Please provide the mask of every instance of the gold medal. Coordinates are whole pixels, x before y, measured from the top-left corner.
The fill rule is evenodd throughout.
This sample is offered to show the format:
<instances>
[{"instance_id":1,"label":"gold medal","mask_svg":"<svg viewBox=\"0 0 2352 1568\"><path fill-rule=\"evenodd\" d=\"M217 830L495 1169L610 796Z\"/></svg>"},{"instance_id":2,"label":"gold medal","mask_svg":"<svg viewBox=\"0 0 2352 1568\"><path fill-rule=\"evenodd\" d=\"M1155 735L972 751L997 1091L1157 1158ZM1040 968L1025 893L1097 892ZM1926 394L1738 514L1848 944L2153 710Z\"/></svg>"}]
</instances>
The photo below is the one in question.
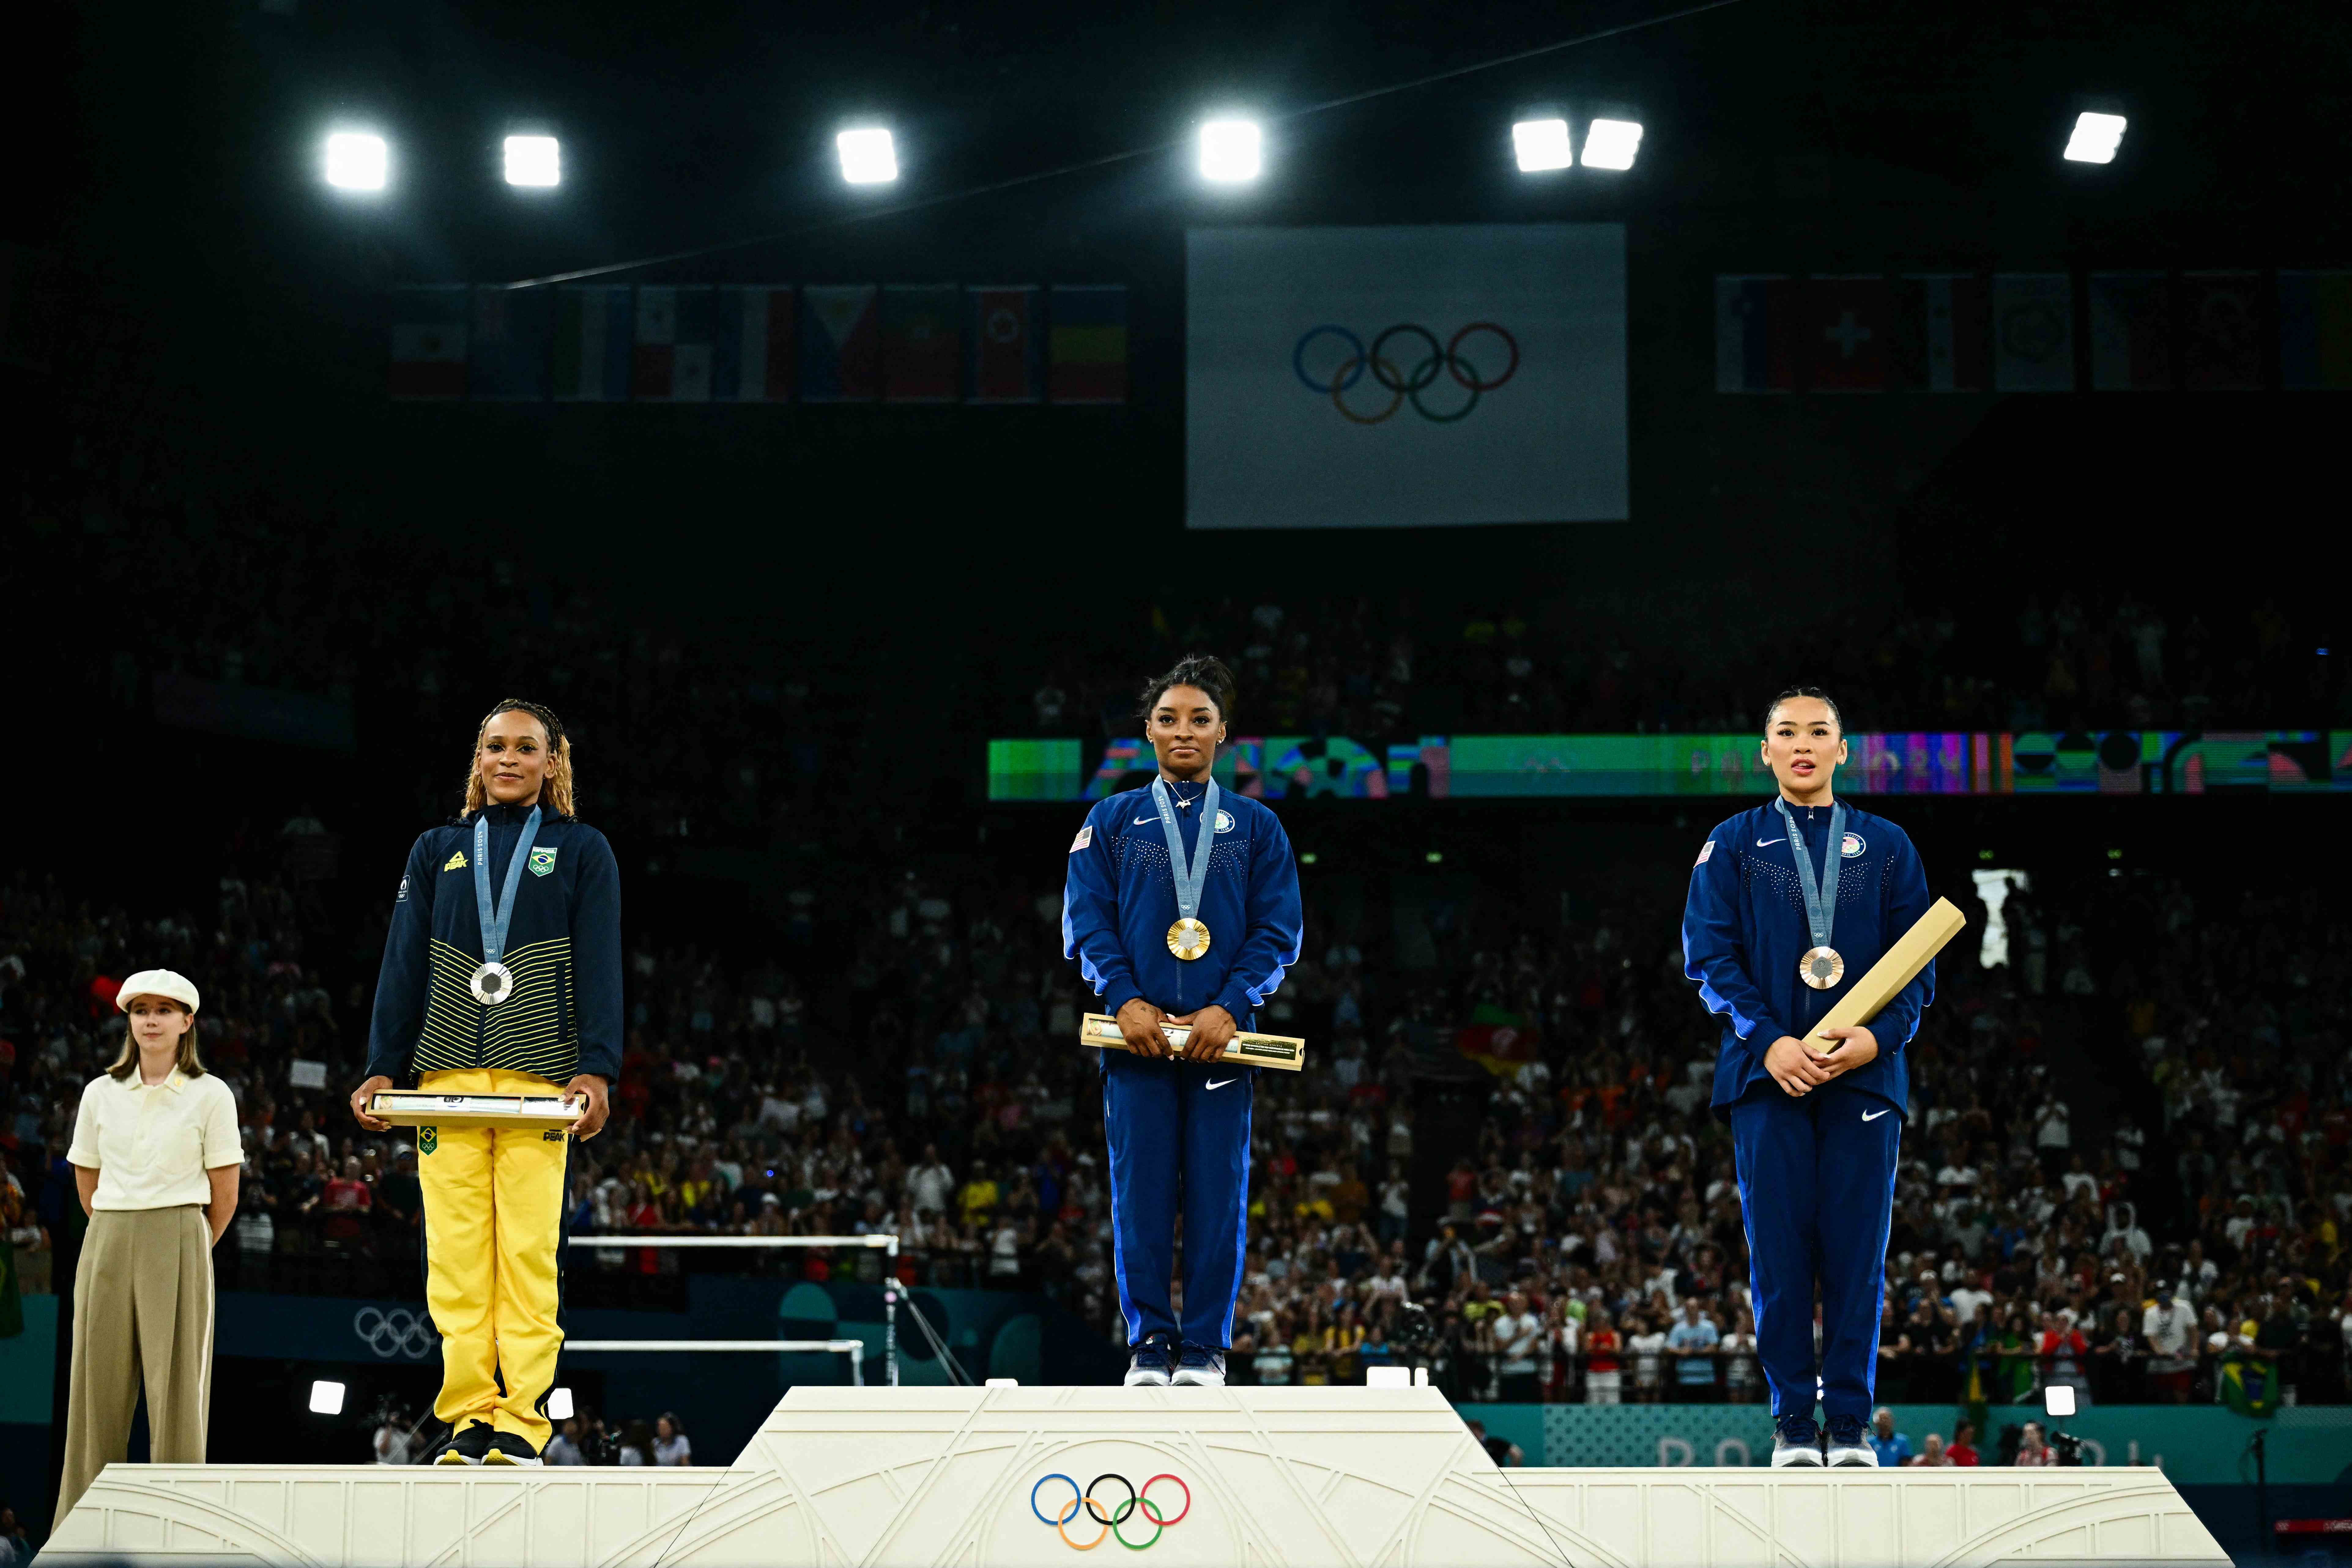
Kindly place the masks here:
<instances>
[{"instance_id":1,"label":"gold medal","mask_svg":"<svg viewBox=\"0 0 2352 1568\"><path fill-rule=\"evenodd\" d=\"M1200 959L1209 951L1212 940L1210 930L1199 920L1188 917L1178 920L1167 931L1166 941L1169 951L1180 960L1190 962Z\"/></svg>"},{"instance_id":2,"label":"gold medal","mask_svg":"<svg viewBox=\"0 0 2352 1568\"><path fill-rule=\"evenodd\" d=\"M1812 948L1802 956L1800 964L1800 975L1806 984L1817 990L1826 990L1837 984L1843 976L1845 966L1842 956L1832 948L1824 945Z\"/></svg>"}]
</instances>

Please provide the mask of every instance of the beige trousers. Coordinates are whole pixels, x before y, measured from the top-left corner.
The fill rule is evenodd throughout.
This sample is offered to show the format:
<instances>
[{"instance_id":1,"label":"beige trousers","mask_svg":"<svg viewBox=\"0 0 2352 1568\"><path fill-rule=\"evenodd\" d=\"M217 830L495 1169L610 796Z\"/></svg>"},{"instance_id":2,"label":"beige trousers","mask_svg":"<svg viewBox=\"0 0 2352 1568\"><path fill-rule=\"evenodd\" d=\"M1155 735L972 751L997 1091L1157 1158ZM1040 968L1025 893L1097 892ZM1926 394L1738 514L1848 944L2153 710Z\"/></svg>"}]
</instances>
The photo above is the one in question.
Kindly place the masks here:
<instances>
[{"instance_id":1,"label":"beige trousers","mask_svg":"<svg viewBox=\"0 0 2352 1568\"><path fill-rule=\"evenodd\" d=\"M205 1458L214 1332L214 1294L209 1226L200 1205L142 1210L99 1210L91 1215L75 1279L66 1458L55 1519L61 1521L106 1465L125 1459L141 1389L146 1394L152 1463L195 1463Z\"/></svg>"}]
</instances>

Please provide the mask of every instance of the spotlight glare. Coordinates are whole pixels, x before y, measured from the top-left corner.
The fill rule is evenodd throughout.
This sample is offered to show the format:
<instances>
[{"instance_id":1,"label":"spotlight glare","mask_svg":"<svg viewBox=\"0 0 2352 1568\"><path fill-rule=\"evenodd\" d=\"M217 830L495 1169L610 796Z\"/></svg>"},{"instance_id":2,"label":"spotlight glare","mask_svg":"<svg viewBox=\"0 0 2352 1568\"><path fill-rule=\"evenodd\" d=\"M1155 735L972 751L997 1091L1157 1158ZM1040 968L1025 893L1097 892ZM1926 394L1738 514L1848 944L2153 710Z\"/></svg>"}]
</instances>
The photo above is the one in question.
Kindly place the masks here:
<instances>
[{"instance_id":1,"label":"spotlight glare","mask_svg":"<svg viewBox=\"0 0 2352 1568\"><path fill-rule=\"evenodd\" d=\"M346 1385L339 1381L318 1380L311 1384L307 1408L312 1413L326 1415L340 1415L343 1409Z\"/></svg>"},{"instance_id":2,"label":"spotlight glare","mask_svg":"<svg viewBox=\"0 0 2352 1568\"><path fill-rule=\"evenodd\" d=\"M337 132L326 138L324 174L329 185L341 189L372 191L383 189L388 180L388 146L382 137L365 132Z\"/></svg>"},{"instance_id":3,"label":"spotlight glare","mask_svg":"<svg viewBox=\"0 0 2352 1568\"><path fill-rule=\"evenodd\" d=\"M2085 111L2079 114L2069 142L2063 153L2065 160L2102 164L2113 162L2127 123L2126 116Z\"/></svg>"},{"instance_id":4,"label":"spotlight glare","mask_svg":"<svg viewBox=\"0 0 2352 1568\"><path fill-rule=\"evenodd\" d=\"M1525 173L1546 172L1570 167L1572 163L1570 131L1567 121L1559 118L1515 122L1512 132L1518 169Z\"/></svg>"},{"instance_id":5,"label":"spotlight glare","mask_svg":"<svg viewBox=\"0 0 2352 1568\"><path fill-rule=\"evenodd\" d=\"M535 135L511 135L504 140L505 179L509 185L530 187L553 187L560 184L559 143L554 137Z\"/></svg>"},{"instance_id":6,"label":"spotlight glare","mask_svg":"<svg viewBox=\"0 0 2352 1568\"><path fill-rule=\"evenodd\" d=\"M546 1407L546 1414L551 1420L558 1422L569 1419L575 1414L572 1389L564 1386L557 1386L551 1391Z\"/></svg>"},{"instance_id":7,"label":"spotlight glare","mask_svg":"<svg viewBox=\"0 0 2352 1568\"><path fill-rule=\"evenodd\" d=\"M1631 169L1644 129L1639 122L1597 118L1589 126L1580 163L1586 167L1622 171Z\"/></svg>"},{"instance_id":8,"label":"spotlight glare","mask_svg":"<svg viewBox=\"0 0 2352 1568\"><path fill-rule=\"evenodd\" d=\"M898 174L891 132L886 128L859 128L841 131L835 140L844 179L848 184L858 184L892 183Z\"/></svg>"},{"instance_id":9,"label":"spotlight glare","mask_svg":"<svg viewBox=\"0 0 2352 1568\"><path fill-rule=\"evenodd\" d=\"M1256 179L1262 169L1262 130L1255 121L1234 119L1209 121L1201 126L1199 135L1200 173L1204 179L1218 183L1241 183Z\"/></svg>"}]
</instances>

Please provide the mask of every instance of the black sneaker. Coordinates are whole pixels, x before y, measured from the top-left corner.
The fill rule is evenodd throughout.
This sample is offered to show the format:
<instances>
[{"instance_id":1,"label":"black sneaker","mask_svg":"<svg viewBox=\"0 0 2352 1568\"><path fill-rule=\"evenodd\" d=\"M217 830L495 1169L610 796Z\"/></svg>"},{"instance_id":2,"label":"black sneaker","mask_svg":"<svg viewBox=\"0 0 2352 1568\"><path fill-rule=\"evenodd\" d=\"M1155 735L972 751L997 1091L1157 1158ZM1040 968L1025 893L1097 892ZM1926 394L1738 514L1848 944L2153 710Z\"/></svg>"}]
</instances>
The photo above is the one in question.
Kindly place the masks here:
<instances>
[{"instance_id":1,"label":"black sneaker","mask_svg":"<svg viewBox=\"0 0 2352 1568\"><path fill-rule=\"evenodd\" d=\"M1832 1468L1876 1468L1880 1465L1877 1454L1868 1442L1866 1423L1859 1416L1832 1416L1827 1423L1827 1464Z\"/></svg>"},{"instance_id":2,"label":"black sneaker","mask_svg":"<svg viewBox=\"0 0 2352 1568\"><path fill-rule=\"evenodd\" d=\"M1225 1385L1225 1358L1223 1352L1188 1343L1183 1346L1172 1379L1172 1385L1222 1387Z\"/></svg>"},{"instance_id":3,"label":"black sneaker","mask_svg":"<svg viewBox=\"0 0 2352 1568\"><path fill-rule=\"evenodd\" d=\"M543 1462L538 1452L520 1436L495 1432L489 1439L488 1449L480 1462L486 1466L518 1466L541 1467Z\"/></svg>"},{"instance_id":4,"label":"black sneaker","mask_svg":"<svg viewBox=\"0 0 2352 1568\"><path fill-rule=\"evenodd\" d=\"M1819 1468L1824 1465L1819 1428L1811 1415L1792 1415L1778 1417L1775 1423L1775 1444L1770 1464L1774 1468L1803 1467Z\"/></svg>"},{"instance_id":5,"label":"black sneaker","mask_svg":"<svg viewBox=\"0 0 2352 1568\"><path fill-rule=\"evenodd\" d=\"M436 1466L479 1465L483 1463L496 1435L488 1421L475 1420L461 1433L453 1428L442 1450L433 1461Z\"/></svg>"},{"instance_id":6,"label":"black sneaker","mask_svg":"<svg viewBox=\"0 0 2352 1568\"><path fill-rule=\"evenodd\" d=\"M1130 1366L1124 1378L1125 1386L1165 1387L1169 1385L1179 1357L1179 1343L1172 1336L1160 1335L1149 1339L1133 1352Z\"/></svg>"}]
</instances>

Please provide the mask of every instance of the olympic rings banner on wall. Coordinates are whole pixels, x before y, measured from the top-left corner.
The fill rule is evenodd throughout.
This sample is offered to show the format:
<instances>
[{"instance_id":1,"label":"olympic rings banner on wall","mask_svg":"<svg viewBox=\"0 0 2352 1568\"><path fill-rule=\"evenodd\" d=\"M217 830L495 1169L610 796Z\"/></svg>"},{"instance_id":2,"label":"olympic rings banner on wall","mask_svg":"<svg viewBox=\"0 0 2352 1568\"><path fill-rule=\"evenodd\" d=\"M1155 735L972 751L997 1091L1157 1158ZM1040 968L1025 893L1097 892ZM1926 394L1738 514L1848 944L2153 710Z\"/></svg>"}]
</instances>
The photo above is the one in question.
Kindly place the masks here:
<instances>
[{"instance_id":1,"label":"olympic rings banner on wall","mask_svg":"<svg viewBox=\"0 0 2352 1568\"><path fill-rule=\"evenodd\" d=\"M1628 517L1622 226L1597 224L1194 230L1188 236L1187 525L1195 528L1404 526L1621 520Z\"/></svg>"}]
</instances>

